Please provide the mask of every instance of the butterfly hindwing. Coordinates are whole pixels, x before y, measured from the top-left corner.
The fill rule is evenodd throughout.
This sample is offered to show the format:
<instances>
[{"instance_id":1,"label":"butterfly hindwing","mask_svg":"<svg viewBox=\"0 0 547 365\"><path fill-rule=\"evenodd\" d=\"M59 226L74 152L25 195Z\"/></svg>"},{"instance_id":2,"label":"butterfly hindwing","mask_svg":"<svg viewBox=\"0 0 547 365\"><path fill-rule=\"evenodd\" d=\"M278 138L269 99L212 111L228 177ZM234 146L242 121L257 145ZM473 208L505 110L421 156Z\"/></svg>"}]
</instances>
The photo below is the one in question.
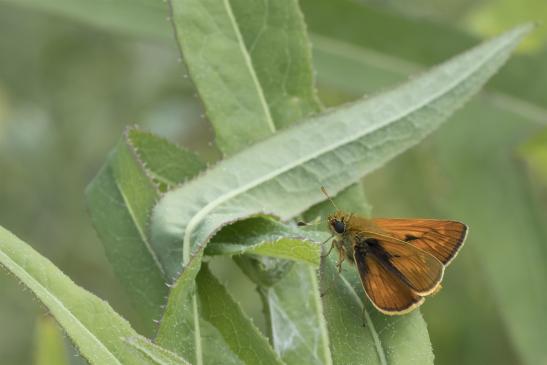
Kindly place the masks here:
<instances>
[{"instance_id":1,"label":"butterfly hindwing","mask_svg":"<svg viewBox=\"0 0 547 365\"><path fill-rule=\"evenodd\" d=\"M388 315L403 314L409 312L422 303L425 299L414 292L393 273L386 269L380 262L378 258L366 251L365 247L359 246L354 246L354 257L363 287L367 296L376 308L380 311Z\"/></svg>"}]
</instances>

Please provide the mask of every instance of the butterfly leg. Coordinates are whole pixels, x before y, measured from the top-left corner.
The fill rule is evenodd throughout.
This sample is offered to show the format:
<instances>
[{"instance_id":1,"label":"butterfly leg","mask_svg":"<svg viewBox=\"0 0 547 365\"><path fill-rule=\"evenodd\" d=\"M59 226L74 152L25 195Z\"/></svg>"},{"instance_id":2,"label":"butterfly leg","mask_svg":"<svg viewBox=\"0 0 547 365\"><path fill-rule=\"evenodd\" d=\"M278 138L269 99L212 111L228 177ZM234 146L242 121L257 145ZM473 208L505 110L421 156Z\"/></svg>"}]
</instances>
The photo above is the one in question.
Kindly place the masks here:
<instances>
[{"instance_id":1,"label":"butterfly leg","mask_svg":"<svg viewBox=\"0 0 547 365\"><path fill-rule=\"evenodd\" d=\"M338 250L339 256L336 265L337 270L340 274L341 270L341 265L345 258L345 250L342 241L336 239L332 241L331 247L326 255L322 255L323 258L328 256L334 247ZM330 284L328 288L323 292L320 293L320 297L322 297L326 295L328 291L330 291L334 285L335 281L335 279L333 279Z\"/></svg>"},{"instance_id":2,"label":"butterfly leg","mask_svg":"<svg viewBox=\"0 0 547 365\"><path fill-rule=\"evenodd\" d=\"M342 269L342 264L344 261L346 257L346 253L345 248L342 241L340 240L334 240L333 243L336 247L338 251L339 256L336 265L338 272L341 273Z\"/></svg>"}]
</instances>

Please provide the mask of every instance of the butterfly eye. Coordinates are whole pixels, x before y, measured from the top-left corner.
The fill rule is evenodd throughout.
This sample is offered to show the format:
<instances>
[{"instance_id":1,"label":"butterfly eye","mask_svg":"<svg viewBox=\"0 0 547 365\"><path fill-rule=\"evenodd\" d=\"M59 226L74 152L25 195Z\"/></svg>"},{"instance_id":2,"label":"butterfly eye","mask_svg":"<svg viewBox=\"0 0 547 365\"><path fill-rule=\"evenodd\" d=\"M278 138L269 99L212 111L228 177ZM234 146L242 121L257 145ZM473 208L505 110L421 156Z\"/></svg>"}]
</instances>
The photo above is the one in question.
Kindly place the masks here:
<instances>
[{"instance_id":1,"label":"butterfly eye","mask_svg":"<svg viewBox=\"0 0 547 365\"><path fill-rule=\"evenodd\" d=\"M344 222L343 222L339 220L335 220L333 224L333 227L336 232L336 233L341 234L345 232L345 226Z\"/></svg>"}]
</instances>

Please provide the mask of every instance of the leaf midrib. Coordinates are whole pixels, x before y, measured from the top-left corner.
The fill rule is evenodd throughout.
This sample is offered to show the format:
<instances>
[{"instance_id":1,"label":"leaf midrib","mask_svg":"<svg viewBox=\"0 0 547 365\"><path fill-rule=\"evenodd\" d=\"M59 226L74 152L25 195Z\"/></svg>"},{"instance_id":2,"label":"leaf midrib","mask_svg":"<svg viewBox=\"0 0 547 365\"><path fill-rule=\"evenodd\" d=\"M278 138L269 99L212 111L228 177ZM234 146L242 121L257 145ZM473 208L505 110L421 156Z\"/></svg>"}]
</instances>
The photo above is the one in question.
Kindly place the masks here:
<instances>
[{"instance_id":1,"label":"leaf midrib","mask_svg":"<svg viewBox=\"0 0 547 365\"><path fill-rule=\"evenodd\" d=\"M319 320L318 324L321 337L322 346L323 350L324 364L327 365L333 365L332 356L329 344L329 336L327 327L325 319L323 313L321 300L319 295L314 295L314 303L316 315ZM319 293L319 286L316 274L315 269L308 265L308 267L311 283L314 289L314 293Z\"/></svg>"},{"instance_id":2,"label":"leaf midrib","mask_svg":"<svg viewBox=\"0 0 547 365\"><path fill-rule=\"evenodd\" d=\"M13 266L12 270L19 273L15 275L22 280L31 283L45 295L58 305L61 310L76 323L76 325L82 329L89 337L93 341L101 348L103 349L106 354L114 360L116 364L123 365L114 354L110 352L108 348L82 323L77 318L69 309L64 306L63 302L53 295L39 282L23 268L0 249L0 257L4 258L5 262ZM8 265L4 264L2 265L8 267Z\"/></svg>"},{"instance_id":3,"label":"leaf midrib","mask_svg":"<svg viewBox=\"0 0 547 365\"><path fill-rule=\"evenodd\" d=\"M162 274L162 275L166 275L165 274L164 270L155 252L152 248L144 231L138 222L138 221L130 203L125 194L122 188L116 178L114 178L115 185L119 192L125 204L124 204L140 236L146 247L153 259L156 265Z\"/></svg>"},{"instance_id":4,"label":"leaf midrib","mask_svg":"<svg viewBox=\"0 0 547 365\"><path fill-rule=\"evenodd\" d=\"M151 351L141 342L145 340L138 337L128 338L124 339L126 343L127 343L135 348L140 351L151 360L160 365L165 363L162 358L152 351ZM175 362L181 365L190 365L187 361L179 357L175 354L171 352L160 346L155 345L151 341L149 345L153 346L157 353L163 355L171 361Z\"/></svg>"},{"instance_id":5,"label":"leaf midrib","mask_svg":"<svg viewBox=\"0 0 547 365\"><path fill-rule=\"evenodd\" d=\"M422 102L405 109L389 119L372 128L364 128L361 132L327 146L310 155L301 157L286 165L260 177L240 187L220 196L206 205L195 214L190 220L185 230L183 245L183 261L185 265L190 258L190 237L196 227L211 211L225 202L270 180L305 163L357 140L372 132L380 129L426 106L450 91L459 84L485 65L493 56L504 49L504 42L490 52L488 57L485 56L481 62L476 64L475 68L470 68L469 71L460 73L453 81L436 93L423 100Z\"/></svg>"},{"instance_id":6,"label":"leaf midrib","mask_svg":"<svg viewBox=\"0 0 547 365\"><path fill-rule=\"evenodd\" d=\"M255 85L262 109L263 109L269 129L273 133L277 130L273 120L271 113L265 98L264 92L256 74L252 59L246 46L241 33L236 19L233 13L231 5L229 0L223 0L224 5L235 32L240 49L246 64L251 76L252 80Z\"/></svg>"}]
</instances>

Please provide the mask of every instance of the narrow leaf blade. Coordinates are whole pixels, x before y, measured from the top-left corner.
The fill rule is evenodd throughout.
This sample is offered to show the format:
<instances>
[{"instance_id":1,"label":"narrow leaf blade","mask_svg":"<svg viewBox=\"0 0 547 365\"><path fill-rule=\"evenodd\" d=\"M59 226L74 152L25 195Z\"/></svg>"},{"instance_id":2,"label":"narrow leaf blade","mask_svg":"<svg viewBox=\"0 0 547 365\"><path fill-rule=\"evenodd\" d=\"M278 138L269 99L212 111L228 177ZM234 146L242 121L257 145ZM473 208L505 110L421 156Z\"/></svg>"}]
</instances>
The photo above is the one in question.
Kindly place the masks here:
<instances>
[{"instance_id":1,"label":"narrow leaf blade","mask_svg":"<svg viewBox=\"0 0 547 365\"><path fill-rule=\"evenodd\" d=\"M243 312L239 304L235 302L223 286L212 274L205 264L201 270L197 278L197 285L200 302L201 313L204 319L217 328L234 353L246 364L282 364L279 358L266 339Z\"/></svg>"},{"instance_id":2,"label":"narrow leaf blade","mask_svg":"<svg viewBox=\"0 0 547 365\"><path fill-rule=\"evenodd\" d=\"M312 84L311 57L301 15L296 0L282 2L270 0L264 2L200 0L171 0L174 27L190 74L204 103L209 118L214 126L219 148L226 154L232 154L253 141L261 140L274 133L277 129L318 110L319 106Z\"/></svg>"},{"instance_id":3,"label":"narrow leaf blade","mask_svg":"<svg viewBox=\"0 0 547 365\"><path fill-rule=\"evenodd\" d=\"M33 294L44 304L74 342L83 356L92 364L152 364L148 360L132 349L123 341L122 337L134 337L138 336L127 321L117 314L108 304L76 285L49 261L37 253L29 246L0 226L0 265L12 274L34 293Z\"/></svg>"},{"instance_id":4,"label":"narrow leaf blade","mask_svg":"<svg viewBox=\"0 0 547 365\"><path fill-rule=\"evenodd\" d=\"M127 291L150 334L156 329L152 321L159 318L167 289L161 268L154 258L147 235L148 231L147 215L159 195L136 156L125 134L104 166L86 190L86 198L92 220L102 242L107 256L117 276Z\"/></svg>"},{"instance_id":5,"label":"narrow leaf blade","mask_svg":"<svg viewBox=\"0 0 547 365\"><path fill-rule=\"evenodd\" d=\"M198 300L195 287L195 279L201 269L201 256L194 256L172 286L165 311L161 321L156 340L159 345L190 360L193 364L201 364L218 363L239 365L245 363L231 349L230 345L224 338L222 333L210 323L203 319L199 312Z\"/></svg>"},{"instance_id":6,"label":"narrow leaf blade","mask_svg":"<svg viewBox=\"0 0 547 365\"><path fill-rule=\"evenodd\" d=\"M151 334L157 329L153 321L159 319L168 290L161 265L152 249L149 237L149 215L159 196L159 187L168 188L197 174L204 165L190 152L182 149L150 133L134 128L129 128L124 134L102 169L86 190L86 197L93 223L100 237L109 260L115 272L127 291Z\"/></svg>"}]
</instances>

